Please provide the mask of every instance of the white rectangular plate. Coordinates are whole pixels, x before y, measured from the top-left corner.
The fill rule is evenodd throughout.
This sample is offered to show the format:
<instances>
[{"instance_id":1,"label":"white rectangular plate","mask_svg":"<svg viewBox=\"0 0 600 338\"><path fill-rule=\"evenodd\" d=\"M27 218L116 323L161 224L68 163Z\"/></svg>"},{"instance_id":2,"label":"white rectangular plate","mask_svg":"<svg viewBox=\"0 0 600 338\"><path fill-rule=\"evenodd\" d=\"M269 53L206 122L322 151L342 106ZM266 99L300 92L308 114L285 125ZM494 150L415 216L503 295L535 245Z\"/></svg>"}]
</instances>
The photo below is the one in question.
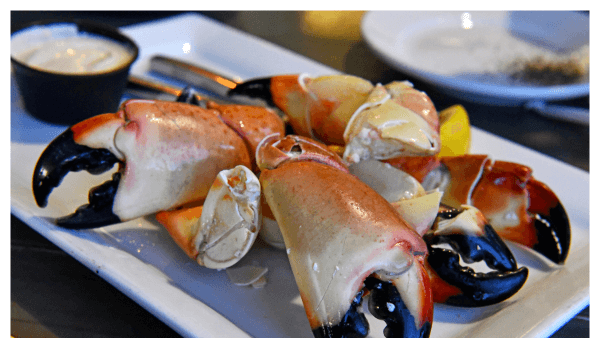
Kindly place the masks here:
<instances>
[{"instance_id":1,"label":"white rectangular plate","mask_svg":"<svg viewBox=\"0 0 600 338\"><path fill-rule=\"evenodd\" d=\"M66 128L43 123L32 118L25 112L13 80L11 91L11 211L31 227L101 276L182 335L188 337L313 337L311 332L285 252L257 245L243 261L268 267L268 284L261 289L233 286L223 271L212 271L196 265L174 243L163 228L150 217L93 230L77 231L64 230L53 225L52 218L72 213L78 206L87 202L87 193L90 188L108 179L110 172L97 177L85 173L72 173L65 178L61 186L54 190L45 209L37 208L32 194L31 179L37 159L47 144ZM572 223L572 246L566 265L560 268L552 268L529 252L515 245L511 246L520 264L530 267L530 277L522 290L515 296L501 304L477 309L467 309L436 305L431 337L474 337L509 336L531 337L548 336L589 303L589 174L553 159L474 128L472 152L490 154L494 159L518 162L531 166L536 177L550 186L562 200ZM192 61L230 76L245 79L288 73L305 72L314 75L338 73L333 70L296 54L198 15L183 15L166 20L128 27L122 29L140 45L141 53L132 70L133 74L148 76L149 57L158 53ZM371 337L382 337L383 323L368 315L371 325Z\"/></svg>"}]
</instances>

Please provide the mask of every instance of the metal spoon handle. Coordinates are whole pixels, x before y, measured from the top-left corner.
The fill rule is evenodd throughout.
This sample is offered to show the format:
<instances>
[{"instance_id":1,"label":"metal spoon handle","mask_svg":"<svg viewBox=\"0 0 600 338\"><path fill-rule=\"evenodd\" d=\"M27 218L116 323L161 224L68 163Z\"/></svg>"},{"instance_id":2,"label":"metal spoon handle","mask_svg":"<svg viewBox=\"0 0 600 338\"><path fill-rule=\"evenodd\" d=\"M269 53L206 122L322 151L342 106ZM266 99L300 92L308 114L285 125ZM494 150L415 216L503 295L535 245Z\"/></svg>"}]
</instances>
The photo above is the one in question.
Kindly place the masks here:
<instances>
[{"instance_id":1,"label":"metal spoon handle","mask_svg":"<svg viewBox=\"0 0 600 338\"><path fill-rule=\"evenodd\" d=\"M182 89L157 81L148 79L133 75L128 76L128 87L132 89L139 89L145 91L152 91L170 95L177 97L181 92Z\"/></svg>"},{"instance_id":2,"label":"metal spoon handle","mask_svg":"<svg viewBox=\"0 0 600 338\"><path fill-rule=\"evenodd\" d=\"M234 80L196 65L167 56L158 55L152 57L150 61L150 67L151 71L156 72L162 75L182 82L190 85L196 88L205 90L215 94L220 97L220 100L231 103L246 105L267 106L267 103L263 100L239 95L233 96L228 96L229 91L237 86L241 81ZM283 116L281 112L278 113Z\"/></svg>"},{"instance_id":3,"label":"metal spoon handle","mask_svg":"<svg viewBox=\"0 0 600 338\"><path fill-rule=\"evenodd\" d=\"M210 91L221 96L227 97L227 92L239 83L222 75L190 63L165 56L158 55L151 58L150 63L150 69L158 73Z\"/></svg>"},{"instance_id":4,"label":"metal spoon handle","mask_svg":"<svg viewBox=\"0 0 600 338\"><path fill-rule=\"evenodd\" d=\"M172 101L178 97L179 97L183 90L183 88L174 86L155 80L141 77L133 75L129 75L128 80L128 89L135 91L141 92L143 96L150 96L156 99L162 99ZM195 94L197 101L209 100L221 104L226 104L231 103L230 101L221 99L213 96L202 94L203 95Z\"/></svg>"}]
</instances>

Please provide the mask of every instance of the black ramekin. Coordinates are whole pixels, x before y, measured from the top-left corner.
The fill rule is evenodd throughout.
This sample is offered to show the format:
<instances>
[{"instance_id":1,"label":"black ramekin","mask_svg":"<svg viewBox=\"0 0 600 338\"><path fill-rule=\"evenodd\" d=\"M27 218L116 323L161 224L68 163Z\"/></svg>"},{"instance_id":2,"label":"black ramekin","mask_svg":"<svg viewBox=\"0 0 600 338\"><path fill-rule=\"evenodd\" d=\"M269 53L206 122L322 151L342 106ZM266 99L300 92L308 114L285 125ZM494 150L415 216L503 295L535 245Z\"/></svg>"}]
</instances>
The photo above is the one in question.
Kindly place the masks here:
<instances>
[{"instance_id":1,"label":"black ramekin","mask_svg":"<svg viewBox=\"0 0 600 338\"><path fill-rule=\"evenodd\" d=\"M11 35L11 40L14 35L33 26L46 26L56 24L73 24L79 32L84 32L107 38L116 42L127 48L132 53L132 58L126 63L117 68L105 72L88 74L68 74L46 71L31 67L15 59L11 52L11 63L18 88L26 110L33 116L44 121L56 124L71 125L96 115L116 111L123 95L132 63L137 59L139 52L137 44L131 39L123 34L116 28L100 23L83 20L61 20L59 21L40 21L31 23Z\"/></svg>"}]
</instances>

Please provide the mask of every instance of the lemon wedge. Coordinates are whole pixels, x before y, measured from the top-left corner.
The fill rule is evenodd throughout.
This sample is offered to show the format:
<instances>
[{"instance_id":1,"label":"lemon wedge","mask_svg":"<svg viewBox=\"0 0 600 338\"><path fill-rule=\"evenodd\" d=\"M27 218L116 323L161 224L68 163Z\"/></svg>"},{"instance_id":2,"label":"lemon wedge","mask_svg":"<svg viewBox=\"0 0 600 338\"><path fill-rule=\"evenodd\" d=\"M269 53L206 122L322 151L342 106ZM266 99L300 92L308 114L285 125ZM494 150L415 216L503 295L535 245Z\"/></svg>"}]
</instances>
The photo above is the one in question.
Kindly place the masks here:
<instances>
[{"instance_id":1,"label":"lemon wedge","mask_svg":"<svg viewBox=\"0 0 600 338\"><path fill-rule=\"evenodd\" d=\"M462 105L455 105L443 110L439 113L440 129L441 149L437 156L459 156L469 153L471 139L470 124L468 114Z\"/></svg>"}]
</instances>

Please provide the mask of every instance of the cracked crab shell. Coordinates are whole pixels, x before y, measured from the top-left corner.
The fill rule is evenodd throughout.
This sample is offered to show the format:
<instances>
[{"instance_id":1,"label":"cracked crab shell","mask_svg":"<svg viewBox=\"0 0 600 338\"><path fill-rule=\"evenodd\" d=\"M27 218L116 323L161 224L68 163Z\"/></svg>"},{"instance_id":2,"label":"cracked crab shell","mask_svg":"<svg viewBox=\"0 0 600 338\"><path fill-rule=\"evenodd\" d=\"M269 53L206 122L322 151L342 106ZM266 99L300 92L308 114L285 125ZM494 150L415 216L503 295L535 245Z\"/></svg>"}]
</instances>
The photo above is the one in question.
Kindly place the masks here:
<instances>
[{"instance_id":1,"label":"cracked crab shell","mask_svg":"<svg viewBox=\"0 0 600 338\"><path fill-rule=\"evenodd\" d=\"M297 75L279 76L273 77L272 86L273 99L275 104L280 107L289 115L291 124L297 134L305 136L316 137L328 143L344 145L343 134L347 122L353 113L368 96L373 87L370 82L359 77L348 75L337 75L321 76L314 78L305 74Z\"/></svg>"},{"instance_id":2,"label":"cracked crab shell","mask_svg":"<svg viewBox=\"0 0 600 338\"><path fill-rule=\"evenodd\" d=\"M324 325L334 325L340 322L358 291L362 289L364 280L374 272L396 276L409 270L415 259L415 255L426 255L427 247L423 240L398 214L383 198L353 175L323 164L314 162L287 162L274 169L262 171L260 179L264 195L280 226L288 252L288 256L311 327L315 329Z\"/></svg>"},{"instance_id":3,"label":"cracked crab shell","mask_svg":"<svg viewBox=\"0 0 600 338\"><path fill-rule=\"evenodd\" d=\"M362 106L357 109L348 121L343 135L346 146L344 154L344 159L350 162L356 162L367 159L387 159L401 156L420 155L435 155L440 149L439 126L436 124L437 120L430 121L432 113L428 116L429 120L422 115L402 105L401 98L394 98L391 94L398 94L394 91L390 92L387 88L378 84L373 90Z\"/></svg>"}]
</instances>

